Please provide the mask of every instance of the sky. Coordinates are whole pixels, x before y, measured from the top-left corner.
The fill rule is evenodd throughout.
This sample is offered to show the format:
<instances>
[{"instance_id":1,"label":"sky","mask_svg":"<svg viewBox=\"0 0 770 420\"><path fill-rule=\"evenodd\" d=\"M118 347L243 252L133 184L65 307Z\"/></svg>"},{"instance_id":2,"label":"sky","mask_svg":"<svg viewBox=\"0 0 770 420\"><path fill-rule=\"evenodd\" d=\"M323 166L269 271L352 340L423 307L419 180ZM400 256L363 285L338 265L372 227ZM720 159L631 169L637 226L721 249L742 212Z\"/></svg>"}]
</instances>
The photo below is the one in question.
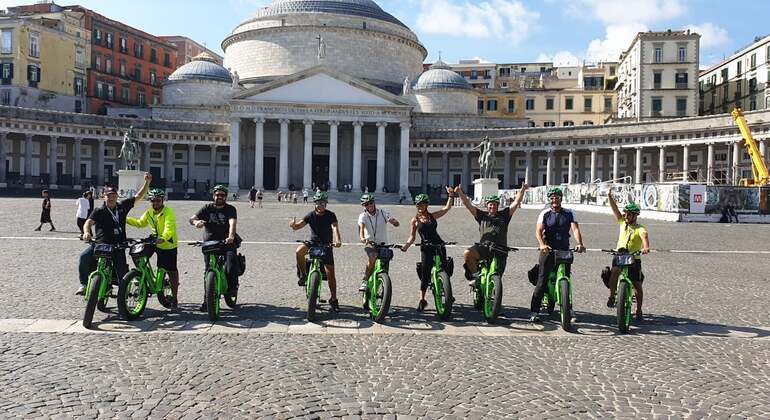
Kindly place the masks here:
<instances>
[{"instance_id":1,"label":"sky","mask_svg":"<svg viewBox=\"0 0 770 420\"><path fill-rule=\"evenodd\" d=\"M376 0L380 7L398 18L414 31L428 51L426 62L434 62L440 54L445 62L456 63L462 59L476 59L495 63L545 61L554 61L556 65L574 65L582 62L617 61L619 54L628 47L638 31L691 29L702 35L700 61L701 69L710 66L753 42L755 37L770 35L766 19L770 11L770 1L764 0L592 0ZM110 18L121 21L155 35L185 35L222 54L221 41L241 22L249 17L259 8L269 4L271 0L80 0L77 4L90 8ZM36 0L0 0L0 9L20 4L29 4ZM57 1L61 6L73 3Z\"/></svg>"}]
</instances>

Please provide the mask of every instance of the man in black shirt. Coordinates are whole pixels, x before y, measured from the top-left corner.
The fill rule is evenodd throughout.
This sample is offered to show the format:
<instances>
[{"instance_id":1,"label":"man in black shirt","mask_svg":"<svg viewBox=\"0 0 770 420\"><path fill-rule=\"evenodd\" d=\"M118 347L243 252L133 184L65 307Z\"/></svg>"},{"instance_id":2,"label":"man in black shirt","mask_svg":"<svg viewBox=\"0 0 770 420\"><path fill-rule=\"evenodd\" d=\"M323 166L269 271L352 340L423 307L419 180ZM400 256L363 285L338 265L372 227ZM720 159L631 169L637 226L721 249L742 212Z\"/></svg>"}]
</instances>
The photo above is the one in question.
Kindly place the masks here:
<instances>
[{"instance_id":1,"label":"man in black shirt","mask_svg":"<svg viewBox=\"0 0 770 420\"><path fill-rule=\"evenodd\" d=\"M455 193L459 195L460 199L479 225L480 239L478 243L491 242L503 249L507 249L507 231L512 215L519 208L528 187L525 183L519 191L515 199L509 207L499 210L499 196L488 196L484 198L487 211L478 210L458 185L455 189ZM468 271L469 285L476 286L481 277L478 271L478 260L483 259L491 259L493 255L497 257L498 271L501 276L504 272L507 260L507 251L490 251L487 247L475 245L464 251L465 264Z\"/></svg>"},{"instance_id":2,"label":"man in black shirt","mask_svg":"<svg viewBox=\"0 0 770 420\"><path fill-rule=\"evenodd\" d=\"M227 277L229 294L237 294L239 265L236 250L239 244L237 240L237 211L235 207L227 203L228 188L223 185L215 185L213 192L213 202L202 207L195 215L190 218L190 224L199 229L204 228L203 241L223 241L228 245L225 255L225 264L224 269ZM205 298L200 310L206 312ZM208 260L204 254L204 261L208 269Z\"/></svg>"},{"instance_id":3,"label":"man in black shirt","mask_svg":"<svg viewBox=\"0 0 770 420\"><path fill-rule=\"evenodd\" d=\"M133 208L136 200L142 200L148 189L152 179L152 174L145 173L143 186L137 193L135 197L118 202L117 188L106 186L103 190L104 205L94 210L89 216L84 225L83 240L87 242L93 240L97 243L116 245L126 241L126 220L128 212ZM93 255L94 245L92 244L80 254L79 273L81 285L76 294L83 295L90 273L96 269L96 260ZM116 275L115 281L120 280L128 271L126 260L125 250L115 250L113 257L113 263ZM95 227L95 235L92 234L91 227Z\"/></svg>"},{"instance_id":4,"label":"man in black shirt","mask_svg":"<svg viewBox=\"0 0 770 420\"><path fill-rule=\"evenodd\" d=\"M316 208L304 217L302 221L297 222L296 218L288 224L295 231L309 225L311 229L311 241L326 244L330 244L337 248L342 245L341 236L336 215L332 212L327 210L328 196L326 192L319 191L312 197ZM333 254L333 250L329 249L324 265L331 297L328 302L334 311L339 312L339 304L336 295L336 283ZM307 274L305 261L309 248L303 243L296 249L297 273L299 277L298 284L304 288Z\"/></svg>"}]
</instances>

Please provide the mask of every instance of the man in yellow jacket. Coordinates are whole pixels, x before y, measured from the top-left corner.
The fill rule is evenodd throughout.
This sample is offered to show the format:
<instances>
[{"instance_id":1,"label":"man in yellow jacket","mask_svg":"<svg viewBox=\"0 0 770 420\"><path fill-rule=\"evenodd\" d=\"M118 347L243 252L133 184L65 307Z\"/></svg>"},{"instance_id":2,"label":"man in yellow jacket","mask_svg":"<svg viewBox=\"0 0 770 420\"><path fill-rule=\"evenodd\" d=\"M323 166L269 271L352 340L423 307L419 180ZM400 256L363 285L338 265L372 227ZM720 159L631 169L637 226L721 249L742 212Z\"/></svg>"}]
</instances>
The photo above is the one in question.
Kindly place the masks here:
<instances>
[{"instance_id":1,"label":"man in yellow jacket","mask_svg":"<svg viewBox=\"0 0 770 420\"><path fill-rule=\"evenodd\" d=\"M153 235L157 236L157 246L156 250L157 258L157 267L166 270L172 288L173 296L172 308L176 308L178 304L177 298L178 294L179 278L177 263L177 253L178 239L176 229L176 217L174 212L171 208L164 205L165 194L165 190L154 188L148 194L152 207L144 212L144 214L138 219L130 217L127 218L127 224L139 228L150 226Z\"/></svg>"}]
</instances>

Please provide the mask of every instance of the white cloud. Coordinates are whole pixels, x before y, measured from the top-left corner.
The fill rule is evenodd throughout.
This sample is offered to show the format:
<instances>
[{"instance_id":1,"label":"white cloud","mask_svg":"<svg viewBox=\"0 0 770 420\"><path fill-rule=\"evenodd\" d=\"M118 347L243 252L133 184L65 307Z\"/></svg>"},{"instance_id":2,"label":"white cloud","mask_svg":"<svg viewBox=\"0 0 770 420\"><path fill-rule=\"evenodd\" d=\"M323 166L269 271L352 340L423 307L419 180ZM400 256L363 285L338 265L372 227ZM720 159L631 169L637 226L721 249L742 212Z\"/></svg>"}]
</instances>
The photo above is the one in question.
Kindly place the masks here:
<instances>
[{"instance_id":1,"label":"white cloud","mask_svg":"<svg viewBox=\"0 0 770 420\"><path fill-rule=\"evenodd\" d=\"M477 3L469 1L443 0L422 0L421 9L417 18L417 26L424 33L481 39L500 38L509 40L511 44L517 45L527 38L530 30L539 18L539 14L525 8L520 0L490 0Z\"/></svg>"},{"instance_id":2,"label":"white cloud","mask_svg":"<svg viewBox=\"0 0 770 420\"><path fill-rule=\"evenodd\" d=\"M638 32L644 32L648 30L646 25L639 23L626 23L628 24L610 25L606 27L605 39L595 39L590 42L585 55L587 60L592 61L618 61L620 54L628 48Z\"/></svg>"},{"instance_id":3,"label":"white cloud","mask_svg":"<svg viewBox=\"0 0 770 420\"><path fill-rule=\"evenodd\" d=\"M540 53L536 59L536 62L553 62L555 67L564 66L575 66L580 65L581 61L579 57L569 51L559 51L552 55Z\"/></svg>"},{"instance_id":4,"label":"white cloud","mask_svg":"<svg viewBox=\"0 0 770 420\"><path fill-rule=\"evenodd\" d=\"M698 25L688 25L687 28L701 35L700 44L701 48L707 49L708 48L723 46L729 43L729 37L726 29L709 22Z\"/></svg>"},{"instance_id":5,"label":"white cloud","mask_svg":"<svg viewBox=\"0 0 770 420\"><path fill-rule=\"evenodd\" d=\"M567 5L566 13L571 16L586 19L596 19L608 25L615 25L631 23L645 23L649 24L660 21L672 19L684 15L687 9L682 0L642 0L628 1L606 0L574 0Z\"/></svg>"}]
</instances>

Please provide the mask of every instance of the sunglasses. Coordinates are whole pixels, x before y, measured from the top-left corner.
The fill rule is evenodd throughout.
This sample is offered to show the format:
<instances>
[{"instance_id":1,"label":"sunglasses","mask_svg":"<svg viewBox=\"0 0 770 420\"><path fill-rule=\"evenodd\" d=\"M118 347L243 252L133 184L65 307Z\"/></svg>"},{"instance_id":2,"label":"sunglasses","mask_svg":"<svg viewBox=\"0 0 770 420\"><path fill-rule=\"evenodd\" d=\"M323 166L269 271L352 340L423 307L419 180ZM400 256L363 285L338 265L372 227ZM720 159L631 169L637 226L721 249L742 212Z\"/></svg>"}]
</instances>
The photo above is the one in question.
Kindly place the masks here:
<instances>
[{"instance_id":1,"label":"sunglasses","mask_svg":"<svg viewBox=\"0 0 770 420\"><path fill-rule=\"evenodd\" d=\"M150 201L154 203L157 202L161 202L164 200L161 198L154 198L150 200Z\"/></svg>"},{"instance_id":2,"label":"sunglasses","mask_svg":"<svg viewBox=\"0 0 770 420\"><path fill-rule=\"evenodd\" d=\"M226 198L227 196L227 194L222 193L221 193L214 194L214 197L219 197Z\"/></svg>"}]
</instances>

